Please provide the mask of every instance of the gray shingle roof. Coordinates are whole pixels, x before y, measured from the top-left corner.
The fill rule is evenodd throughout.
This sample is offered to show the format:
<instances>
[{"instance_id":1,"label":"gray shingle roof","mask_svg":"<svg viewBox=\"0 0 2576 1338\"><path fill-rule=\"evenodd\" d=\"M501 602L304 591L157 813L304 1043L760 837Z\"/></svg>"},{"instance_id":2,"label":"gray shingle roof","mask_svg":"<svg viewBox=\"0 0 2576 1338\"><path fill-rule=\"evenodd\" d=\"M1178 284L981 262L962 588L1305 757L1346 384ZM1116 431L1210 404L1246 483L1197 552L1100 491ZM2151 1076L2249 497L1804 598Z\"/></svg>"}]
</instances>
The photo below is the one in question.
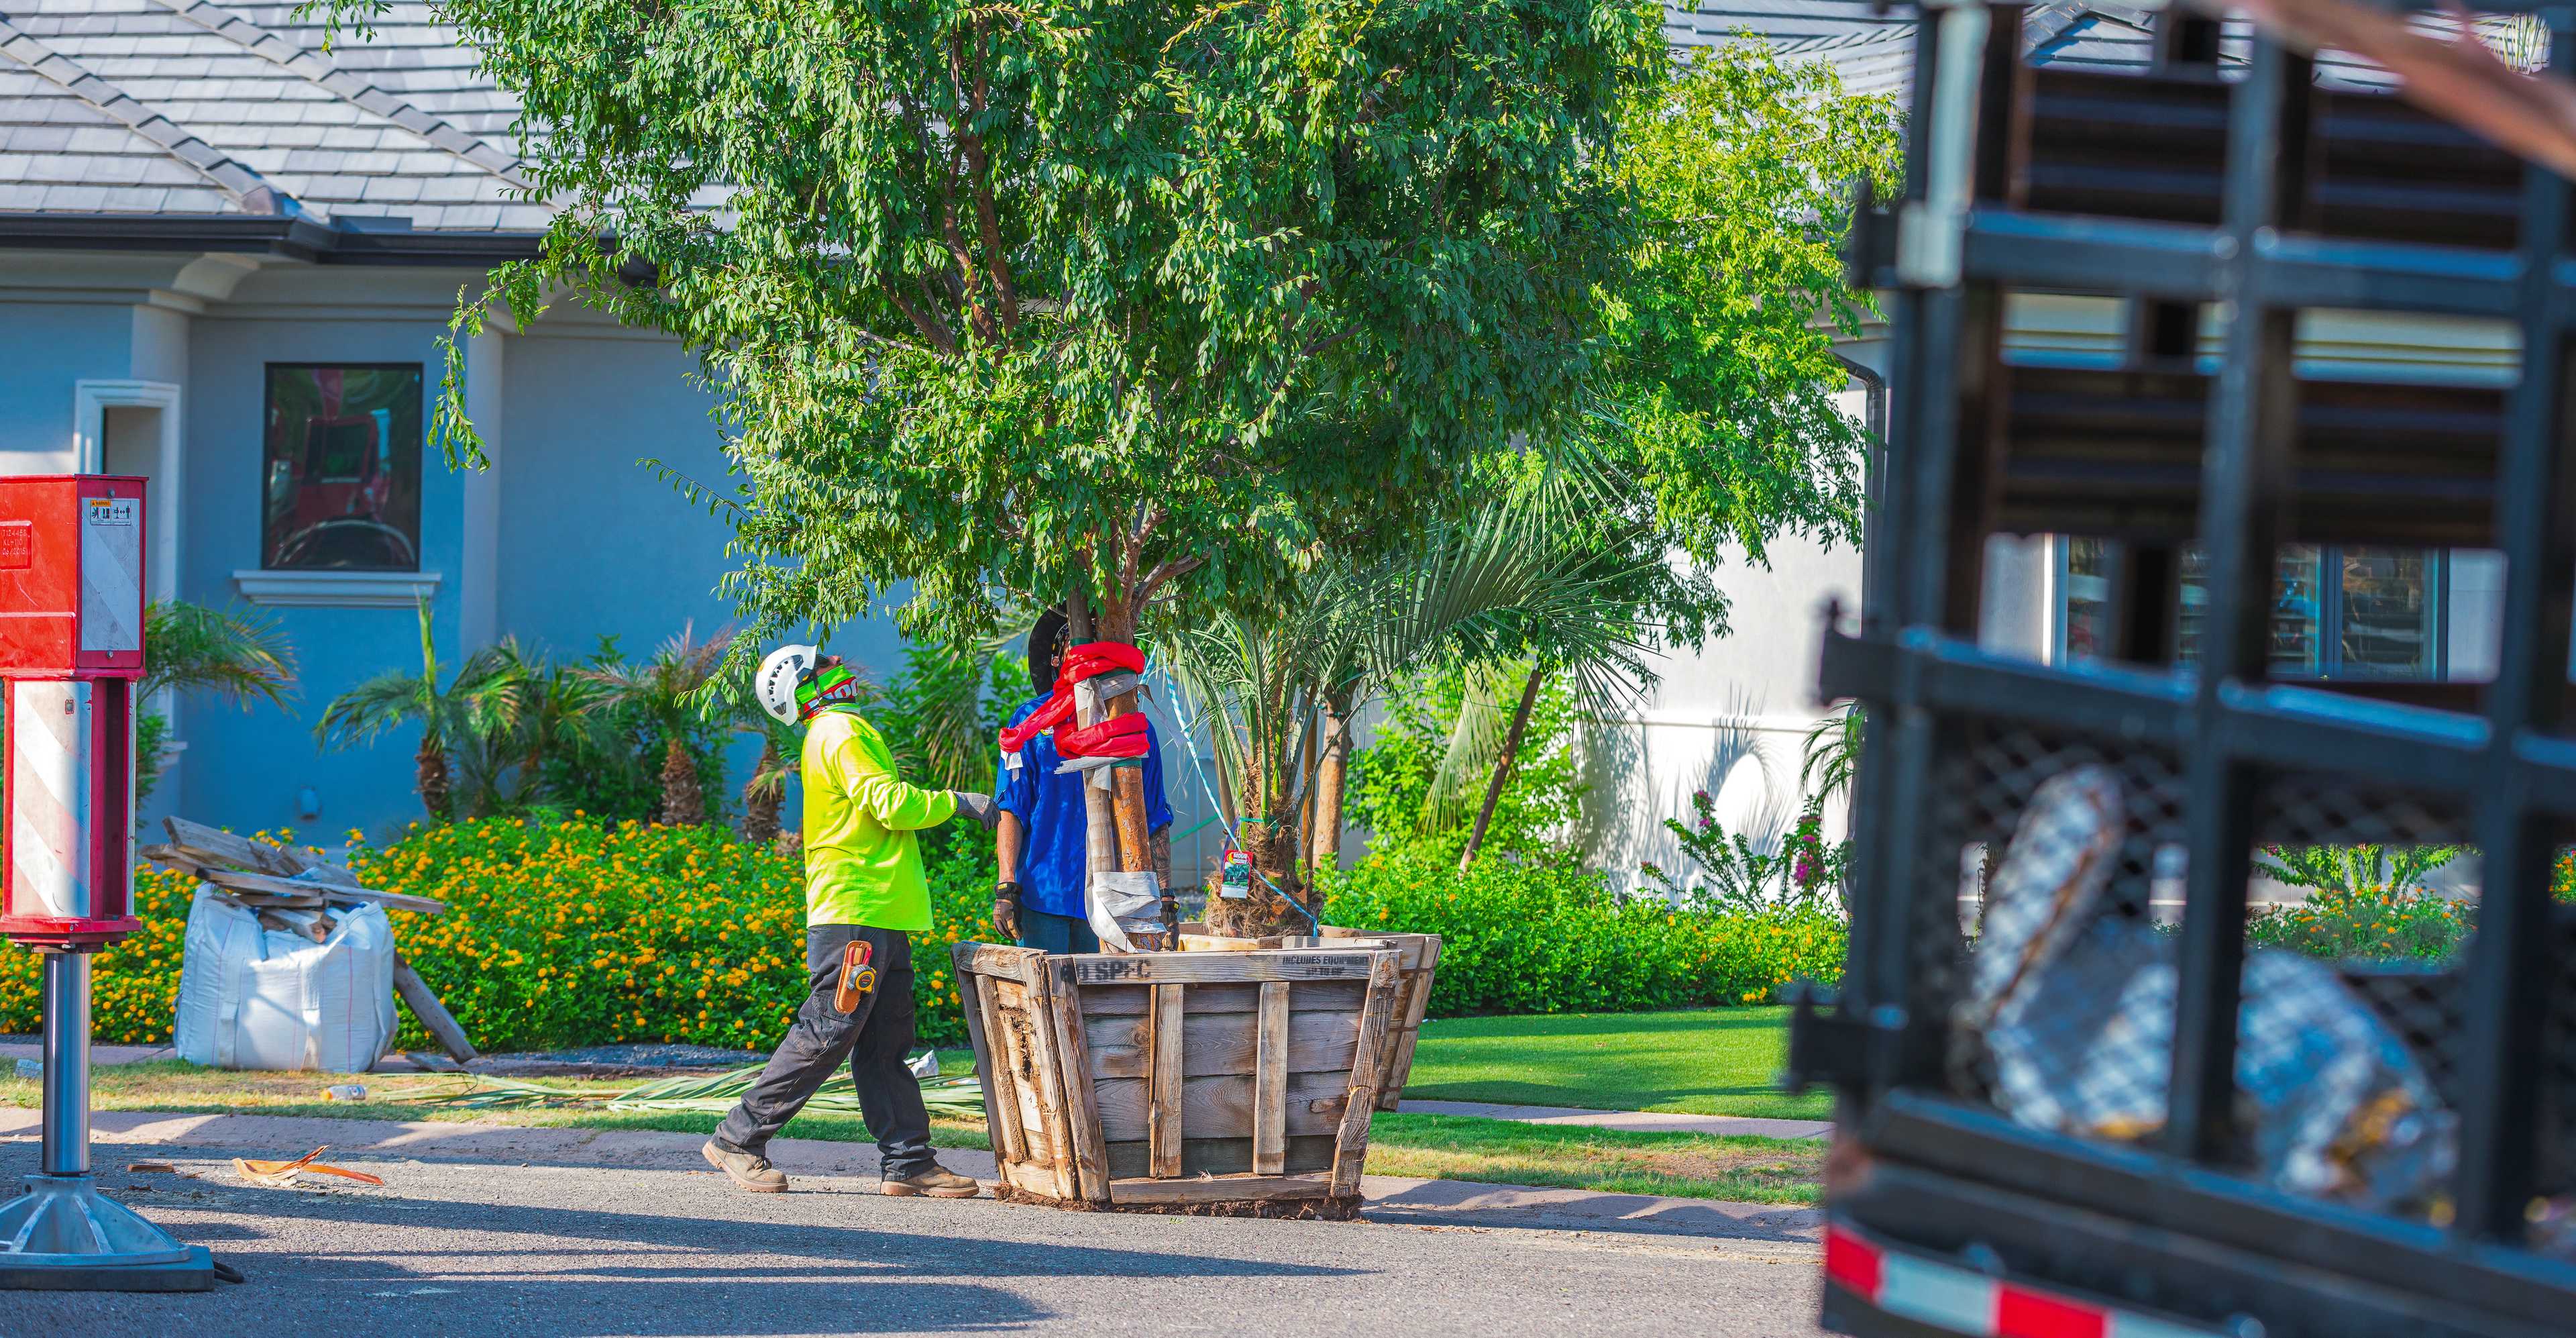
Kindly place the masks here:
<instances>
[{"instance_id":1,"label":"gray shingle roof","mask_svg":"<svg viewBox=\"0 0 2576 1338\"><path fill-rule=\"evenodd\" d=\"M2145 68L2152 61L2151 12L2118 5L2065 2L2032 6L2023 19L2025 47L2033 64L2096 71L2131 71ZM1783 57L1823 61L1836 67L1850 92L1891 94L1901 101L1911 93L1914 22L1911 7L1891 9L1888 18L1870 27L1853 23L1836 32L1781 36L1765 31ZM2347 91L2388 91L2397 82L2386 69L2350 53L2324 49L2315 58L2318 86ZM2221 23L2221 66L2241 67L2252 35L2248 23L2230 18ZM2509 59L2530 60L2530 52L2515 52L2510 16L2481 16L2480 32ZM2454 21L2441 15L2417 13L2408 21L2420 29L2448 36ZM1756 0L1725 0L1738 9ZM1674 31L1668 9L1666 32Z\"/></svg>"},{"instance_id":2,"label":"gray shingle roof","mask_svg":"<svg viewBox=\"0 0 2576 1338\"><path fill-rule=\"evenodd\" d=\"M297 214L316 220L405 217L415 230L535 231L544 228L552 209L528 197L528 177L515 147L516 102L479 71L477 58L415 0L400 0L376 21L372 40L347 34L326 54L319 25L294 22L292 3L243 3L236 0L0 0L0 211L154 214Z\"/></svg>"}]
</instances>

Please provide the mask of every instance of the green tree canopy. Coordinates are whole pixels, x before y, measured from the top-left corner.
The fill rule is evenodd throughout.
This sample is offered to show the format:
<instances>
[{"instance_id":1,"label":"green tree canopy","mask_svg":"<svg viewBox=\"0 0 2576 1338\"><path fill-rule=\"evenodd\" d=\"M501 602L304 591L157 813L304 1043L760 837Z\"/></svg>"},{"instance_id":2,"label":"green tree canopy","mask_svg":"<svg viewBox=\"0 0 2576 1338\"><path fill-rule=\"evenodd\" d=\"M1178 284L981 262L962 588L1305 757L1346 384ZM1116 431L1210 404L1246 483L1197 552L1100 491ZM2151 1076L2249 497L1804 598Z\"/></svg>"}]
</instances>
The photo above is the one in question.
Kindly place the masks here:
<instances>
[{"instance_id":1,"label":"green tree canopy","mask_svg":"<svg viewBox=\"0 0 2576 1338\"><path fill-rule=\"evenodd\" d=\"M1901 167L1898 110L1891 98L1847 94L1830 65L1782 62L1750 35L1722 48L1696 51L1631 91L1619 114L1618 153L1604 164L1636 211L1632 250L1598 293L1602 328L1579 412L1557 421L1564 434L1552 446L1501 459L1518 484L1573 491L1563 541L1629 557L1640 615L1676 647L1726 632L1726 603L1712 570L1731 557L1766 566L1769 543L1785 533L1857 542L1868 434L1833 402L1849 378L1834 343L1858 334L1872 312L1867 295L1851 288L1839 257L1858 180L1891 195Z\"/></svg>"},{"instance_id":2,"label":"green tree canopy","mask_svg":"<svg viewBox=\"0 0 2576 1338\"><path fill-rule=\"evenodd\" d=\"M1012 597L1050 602L1078 584L1121 636L1151 599L1198 607L1253 601L1318 552L1388 546L1453 501L1476 454L1555 409L1586 371L1595 294L1625 256L1628 217L1608 162L1622 93L1658 66L1658 8L1631 0L1296 0L1258 5L888 3L884 0L431 0L526 106L533 180L563 207L538 258L495 273L496 293L523 322L567 287L630 322L679 334L721 387L733 482L682 480L733 522L747 646L784 627L857 618L909 581L908 628L959 636L985 628ZM453 360L438 429L453 457L478 459ZM379 0L318 0L361 19ZM480 332L480 297L459 311L462 331Z\"/></svg>"}]
</instances>

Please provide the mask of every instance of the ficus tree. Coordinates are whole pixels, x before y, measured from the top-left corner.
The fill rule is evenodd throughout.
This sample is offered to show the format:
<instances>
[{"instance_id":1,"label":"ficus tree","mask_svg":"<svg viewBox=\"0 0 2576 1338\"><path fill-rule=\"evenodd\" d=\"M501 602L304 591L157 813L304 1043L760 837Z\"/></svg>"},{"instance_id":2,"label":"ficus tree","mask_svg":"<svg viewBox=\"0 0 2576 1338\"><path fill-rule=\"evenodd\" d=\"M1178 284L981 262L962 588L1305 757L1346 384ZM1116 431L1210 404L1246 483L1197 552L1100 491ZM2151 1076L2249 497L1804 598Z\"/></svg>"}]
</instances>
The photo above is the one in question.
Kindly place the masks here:
<instances>
[{"instance_id":1,"label":"ficus tree","mask_svg":"<svg viewBox=\"0 0 2576 1338\"><path fill-rule=\"evenodd\" d=\"M537 258L503 267L459 308L457 333L473 334L496 301L526 321L564 291L687 342L718 389L733 478L682 482L734 525L745 654L775 632L863 617L902 584L907 631L960 638L984 631L1007 601L1086 600L1100 636L1125 639L1156 600L1200 609L1258 603L1318 550L1391 544L1452 499L1474 454L1560 405L1586 365L1593 293L1627 250L1618 184L1602 173L1623 92L1659 62L1658 9L1634 0L1305 0L1257 5L885 3L881 0L431 0L526 107L529 176L561 208ZM463 407L458 357L433 428L456 460L481 452ZM381 0L317 0L359 27Z\"/></svg>"},{"instance_id":2,"label":"ficus tree","mask_svg":"<svg viewBox=\"0 0 2576 1338\"><path fill-rule=\"evenodd\" d=\"M1683 554L1674 571L1709 570L1731 559L1766 566L1769 544L1785 533L1857 542L1869 435L1834 400L1850 379L1835 343L1858 336L1873 312L1869 297L1849 284L1840 256L1861 181L1884 198L1894 192L1901 166L1898 109L1891 98L1848 94L1829 64L1781 61L1767 45L1750 38L1693 54L1632 91L1619 116L1620 153L1607 164L1637 208L1634 247L1600 295L1605 328L1588 384L1587 412L1561 420L1583 439L1569 453L1601 462L1617 484L1597 491L1592 514L1600 533L1638 532ZM1677 645L1725 633L1725 601L1712 588L1678 582L1647 590L1644 607Z\"/></svg>"},{"instance_id":3,"label":"ficus tree","mask_svg":"<svg viewBox=\"0 0 2576 1338\"><path fill-rule=\"evenodd\" d=\"M1151 605L1208 613L1288 597L1287 577L1321 555L1391 546L1447 508L1477 453L1560 408L1587 365L1596 288L1627 254L1620 184L1604 170L1623 93L1659 63L1659 8L1636 0L1287 0L1259 5L845 0L430 0L525 107L531 182L560 206L537 259L505 266L459 307L455 334L476 335L495 301L524 325L567 289L626 322L678 334L719 389L732 479L678 481L734 527L731 592L745 620L735 679L773 633L864 617L902 586L905 630L958 642L989 631L1001 607L1066 602L1077 633L1128 642ZM479 462L455 338L434 430L455 459ZM1119 775L1117 858L1143 870L1141 790ZM360 22L382 0L312 0ZM1094 802L1095 863L1110 821Z\"/></svg>"}]
</instances>

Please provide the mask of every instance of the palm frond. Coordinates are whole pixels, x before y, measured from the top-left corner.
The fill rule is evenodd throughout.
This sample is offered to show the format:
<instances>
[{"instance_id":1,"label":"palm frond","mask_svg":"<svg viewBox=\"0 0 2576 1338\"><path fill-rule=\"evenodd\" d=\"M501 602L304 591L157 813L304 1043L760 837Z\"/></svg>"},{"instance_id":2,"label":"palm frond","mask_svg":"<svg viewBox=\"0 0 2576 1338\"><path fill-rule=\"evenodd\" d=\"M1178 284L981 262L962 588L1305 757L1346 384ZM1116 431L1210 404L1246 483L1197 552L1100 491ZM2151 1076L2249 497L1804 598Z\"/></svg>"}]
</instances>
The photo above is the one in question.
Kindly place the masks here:
<instances>
[{"instance_id":1,"label":"palm frond","mask_svg":"<svg viewBox=\"0 0 2576 1338\"><path fill-rule=\"evenodd\" d=\"M1425 836L1449 831L1466 824L1498 759L1511 716L1516 690L1511 681L1520 675L1505 673L1499 666L1470 666L1459 710L1452 723L1442 757L1428 785L1416 829Z\"/></svg>"},{"instance_id":2,"label":"palm frond","mask_svg":"<svg viewBox=\"0 0 2576 1338\"><path fill-rule=\"evenodd\" d=\"M358 746L411 722L429 720L436 709L435 685L417 675L399 670L386 672L363 681L326 704L314 730L317 739L325 748Z\"/></svg>"},{"instance_id":3,"label":"palm frond","mask_svg":"<svg viewBox=\"0 0 2576 1338\"><path fill-rule=\"evenodd\" d=\"M1818 722L1805 736L1799 778L1799 789L1810 796L1812 802L1822 804L1848 791L1854 782L1861 757L1866 718L1864 709L1856 702Z\"/></svg>"},{"instance_id":4,"label":"palm frond","mask_svg":"<svg viewBox=\"0 0 2576 1338\"><path fill-rule=\"evenodd\" d=\"M147 609L146 668L137 695L147 697L163 690L210 691L246 706L255 699L282 705L297 678L292 648L273 617L238 607L219 609L182 601L161 601Z\"/></svg>"}]
</instances>

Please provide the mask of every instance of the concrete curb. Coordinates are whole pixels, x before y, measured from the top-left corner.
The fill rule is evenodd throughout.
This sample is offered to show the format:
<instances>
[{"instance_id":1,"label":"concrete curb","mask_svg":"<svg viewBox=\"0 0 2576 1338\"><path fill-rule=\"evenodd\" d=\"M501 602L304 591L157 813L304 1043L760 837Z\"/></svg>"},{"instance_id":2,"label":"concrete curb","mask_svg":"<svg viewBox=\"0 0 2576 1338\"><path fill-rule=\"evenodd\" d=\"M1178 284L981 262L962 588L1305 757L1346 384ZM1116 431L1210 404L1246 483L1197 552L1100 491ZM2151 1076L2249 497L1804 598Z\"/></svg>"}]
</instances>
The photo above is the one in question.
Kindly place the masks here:
<instances>
[{"instance_id":1,"label":"concrete curb","mask_svg":"<svg viewBox=\"0 0 2576 1338\"><path fill-rule=\"evenodd\" d=\"M123 1148L202 1148L237 1155L293 1158L322 1145L333 1150L327 1160L357 1166L374 1159L671 1170L710 1174L699 1152L704 1136L669 1132L422 1121L402 1122L317 1117L105 1111L92 1115L92 1141L102 1170L119 1166ZM1618 1232L1760 1241L1812 1253L1823 1219L1818 1210L1565 1189L1367 1176L1362 1187L1370 1220L1405 1225ZM792 1177L874 1177L879 1163L873 1144L781 1138L768 1148L772 1161ZM0 1108L0 1143L35 1141L42 1118L33 1108ZM940 1160L952 1170L990 1182L997 1174L989 1152L944 1148ZM387 1172L388 1182L399 1189L399 1175Z\"/></svg>"}]
</instances>

